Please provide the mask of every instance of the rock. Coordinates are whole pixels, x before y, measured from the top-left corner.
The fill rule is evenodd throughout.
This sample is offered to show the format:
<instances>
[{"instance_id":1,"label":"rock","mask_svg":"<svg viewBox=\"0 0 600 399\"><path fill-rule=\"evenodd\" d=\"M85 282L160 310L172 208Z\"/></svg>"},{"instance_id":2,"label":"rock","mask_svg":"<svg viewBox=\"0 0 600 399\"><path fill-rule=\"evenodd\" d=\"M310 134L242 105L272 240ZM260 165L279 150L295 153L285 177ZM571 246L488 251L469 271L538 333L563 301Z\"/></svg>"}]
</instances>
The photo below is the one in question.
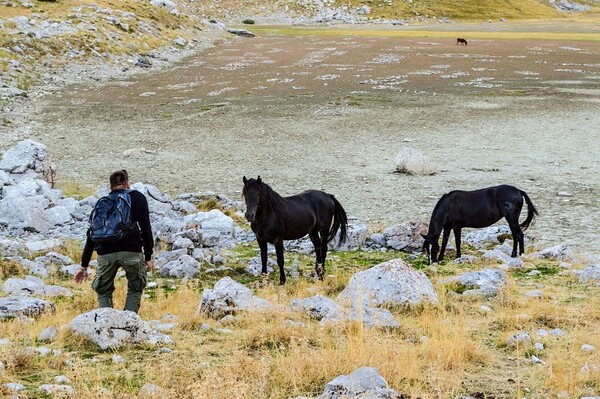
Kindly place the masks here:
<instances>
[{"instance_id":1,"label":"rock","mask_svg":"<svg viewBox=\"0 0 600 399\"><path fill-rule=\"evenodd\" d=\"M548 333L545 329L539 329L536 331L536 335L539 337L543 338L548 337L549 334Z\"/></svg>"},{"instance_id":2,"label":"rock","mask_svg":"<svg viewBox=\"0 0 600 399\"><path fill-rule=\"evenodd\" d=\"M50 274L46 266L42 263L19 257L11 259L18 262L21 267L26 270L31 274L46 277Z\"/></svg>"},{"instance_id":3,"label":"rock","mask_svg":"<svg viewBox=\"0 0 600 399\"><path fill-rule=\"evenodd\" d=\"M150 383L146 383L140 390L139 394L141 398L155 398L162 397L167 394L166 393L164 389L156 385Z\"/></svg>"},{"instance_id":4,"label":"rock","mask_svg":"<svg viewBox=\"0 0 600 399\"><path fill-rule=\"evenodd\" d=\"M535 364L545 364L545 362L536 356L535 355L531 355L531 361Z\"/></svg>"},{"instance_id":5,"label":"rock","mask_svg":"<svg viewBox=\"0 0 600 399\"><path fill-rule=\"evenodd\" d=\"M1 376L5 373L5 369L6 369L5 365L1 360L0 362L0 376Z\"/></svg>"},{"instance_id":6,"label":"rock","mask_svg":"<svg viewBox=\"0 0 600 399\"><path fill-rule=\"evenodd\" d=\"M177 46L184 47L187 45L187 40L179 36L175 38L174 42Z\"/></svg>"},{"instance_id":7,"label":"rock","mask_svg":"<svg viewBox=\"0 0 600 399\"><path fill-rule=\"evenodd\" d=\"M580 283L593 283L597 285L600 284L600 265L591 265L582 270L578 270L573 272L574 275L577 276Z\"/></svg>"},{"instance_id":8,"label":"rock","mask_svg":"<svg viewBox=\"0 0 600 399\"><path fill-rule=\"evenodd\" d=\"M366 5L362 5L362 6L358 8L357 13L357 14L362 15L366 15L370 13L371 12L371 8L370 7Z\"/></svg>"},{"instance_id":9,"label":"rock","mask_svg":"<svg viewBox=\"0 0 600 399\"><path fill-rule=\"evenodd\" d=\"M120 355L115 354L111 356L111 360L113 364L123 364L126 362L124 357Z\"/></svg>"},{"instance_id":10,"label":"rock","mask_svg":"<svg viewBox=\"0 0 600 399\"><path fill-rule=\"evenodd\" d=\"M0 298L0 320L13 318L15 317L24 316L36 318L47 312L55 312L55 307L54 303L41 299L24 296L11 296Z\"/></svg>"},{"instance_id":11,"label":"rock","mask_svg":"<svg viewBox=\"0 0 600 399\"><path fill-rule=\"evenodd\" d=\"M245 271L251 274L256 277L261 275L262 271L262 262L260 256L251 259L249 265L245 269ZM274 271L273 267L277 267L277 263L273 259L269 258L267 260L267 273L271 273Z\"/></svg>"},{"instance_id":12,"label":"rock","mask_svg":"<svg viewBox=\"0 0 600 399\"><path fill-rule=\"evenodd\" d=\"M331 318L338 318L342 313L342 307L331 299L320 295L314 295L316 296L302 299L294 299L291 303L292 308L293 308L309 312L312 319L321 320L328 317Z\"/></svg>"},{"instance_id":13,"label":"rock","mask_svg":"<svg viewBox=\"0 0 600 399\"><path fill-rule=\"evenodd\" d=\"M43 252L52 250L62 244L61 240L55 239L48 239L44 240L34 241L29 241L25 243L26 248L28 252L33 253Z\"/></svg>"},{"instance_id":14,"label":"rock","mask_svg":"<svg viewBox=\"0 0 600 399\"><path fill-rule=\"evenodd\" d=\"M26 251L25 245L22 242L10 239L0 238L0 256L5 257L19 256L24 254Z\"/></svg>"},{"instance_id":15,"label":"rock","mask_svg":"<svg viewBox=\"0 0 600 399\"><path fill-rule=\"evenodd\" d=\"M353 217L349 217L348 219L347 240L343 243L339 242L340 231L334 239L334 240L329 243L329 247L334 249L338 251L343 251L360 249L364 247L368 233L368 229L366 225L360 222L358 218Z\"/></svg>"},{"instance_id":16,"label":"rock","mask_svg":"<svg viewBox=\"0 0 600 399\"><path fill-rule=\"evenodd\" d=\"M54 327L47 327L47 328L43 330L40 334L38 338L38 341L45 342L52 342L57 338L58 334L58 330Z\"/></svg>"},{"instance_id":17,"label":"rock","mask_svg":"<svg viewBox=\"0 0 600 399\"><path fill-rule=\"evenodd\" d=\"M240 29L227 29L227 32L231 33L238 36L245 37L254 37L257 36L253 33L246 30Z\"/></svg>"},{"instance_id":18,"label":"rock","mask_svg":"<svg viewBox=\"0 0 600 399\"><path fill-rule=\"evenodd\" d=\"M10 391L14 392L18 392L24 390L25 390L25 386L21 384L15 383L5 383L3 386Z\"/></svg>"},{"instance_id":19,"label":"rock","mask_svg":"<svg viewBox=\"0 0 600 399\"><path fill-rule=\"evenodd\" d=\"M548 248L533 254L533 256L543 259L550 259L562 261L575 261L575 257L571 249L565 245L560 244L555 246Z\"/></svg>"},{"instance_id":20,"label":"rock","mask_svg":"<svg viewBox=\"0 0 600 399\"><path fill-rule=\"evenodd\" d=\"M370 237L371 245L375 247L385 247L386 245L386 239L383 233L373 233Z\"/></svg>"},{"instance_id":21,"label":"rock","mask_svg":"<svg viewBox=\"0 0 600 399\"><path fill-rule=\"evenodd\" d=\"M68 385L49 384L45 384L38 387L38 392L48 395L58 396L59 395L74 395L75 391L72 387Z\"/></svg>"},{"instance_id":22,"label":"rock","mask_svg":"<svg viewBox=\"0 0 600 399\"><path fill-rule=\"evenodd\" d=\"M159 6L171 9L176 7L176 3L170 0L151 0L150 3L151 5L155 6Z\"/></svg>"},{"instance_id":23,"label":"rock","mask_svg":"<svg viewBox=\"0 0 600 399\"><path fill-rule=\"evenodd\" d=\"M548 0L548 3L555 7L557 10L565 12L582 12L590 10L590 6L586 4L582 4L573 2L566 0Z\"/></svg>"},{"instance_id":24,"label":"rock","mask_svg":"<svg viewBox=\"0 0 600 399\"><path fill-rule=\"evenodd\" d=\"M521 346L530 344L531 342L531 337L528 332L524 331L522 331L516 334L515 334L508 338L507 342L508 346L515 347L513 346L521 345Z\"/></svg>"},{"instance_id":25,"label":"rock","mask_svg":"<svg viewBox=\"0 0 600 399\"><path fill-rule=\"evenodd\" d=\"M385 241L385 246L392 249L410 252L421 251L423 246L424 240L421 234L427 234L428 229L427 224L419 221L412 221L407 223L399 224L384 229L383 234Z\"/></svg>"},{"instance_id":26,"label":"rock","mask_svg":"<svg viewBox=\"0 0 600 399\"><path fill-rule=\"evenodd\" d=\"M565 335L564 331L563 330L559 328L555 328L555 329L550 330L549 334L557 337L561 337Z\"/></svg>"},{"instance_id":27,"label":"rock","mask_svg":"<svg viewBox=\"0 0 600 399\"><path fill-rule=\"evenodd\" d=\"M134 64L135 66L145 68L150 68L152 65L151 61L146 57L142 56L138 56Z\"/></svg>"},{"instance_id":28,"label":"rock","mask_svg":"<svg viewBox=\"0 0 600 399\"><path fill-rule=\"evenodd\" d=\"M499 261L503 263L503 267L508 268L519 268L523 266L523 261L519 258L513 258L500 250L493 250L485 251L482 256L485 259L490 259Z\"/></svg>"},{"instance_id":29,"label":"rock","mask_svg":"<svg viewBox=\"0 0 600 399\"><path fill-rule=\"evenodd\" d=\"M501 226L491 226L483 229L479 229L468 233L463 236L463 242L464 242L477 248L477 249L481 249L486 247L491 244L499 244L503 242L507 237L511 235L510 230L508 226L503 225Z\"/></svg>"},{"instance_id":30,"label":"rock","mask_svg":"<svg viewBox=\"0 0 600 399\"><path fill-rule=\"evenodd\" d=\"M469 296L473 296L492 297L498 294L506 282L505 274L502 270L487 268L479 271L469 272L447 279L445 283L457 283L467 289L461 294Z\"/></svg>"},{"instance_id":31,"label":"rock","mask_svg":"<svg viewBox=\"0 0 600 399\"><path fill-rule=\"evenodd\" d=\"M63 255L57 252L48 252L46 255L35 258L34 261L42 263L46 265L54 264L60 266L64 266L71 265L75 263L70 257Z\"/></svg>"},{"instance_id":32,"label":"rock","mask_svg":"<svg viewBox=\"0 0 600 399\"><path fill-rule=\"evenodd\" d=\"M400 173L404 173L412 175L421 175L421 176L437 174L438 169L426 155L419 150L412 147L403 147L397 155L395 161L396 170Z\"/></svg>"},{"instance_id":33,"label":"rock","mask_svg":"<svg viewBox=\"0 0 600 399\"><path fill-rule=\"evenodd\" d=\"M51 174L52 170L49 159L47 149L43 144L30 140L24 140L7 150L0 161L0 170L3 170L13 175L13 178L20 178L24 176L43 179Z\"/></svg>"},{"instance_id":34,"label":"rock","mask_svg":"<svg viewBox=\"0 0 600 399\"><path fill-rule=\"evenodd\" d=\"M321 324L336 323L350 321L362 323L364 326L372 328L395 329L400 327L400 323L395 320L389 310L371 307L366 301L362 304L353 303L350 308L339 315L332 313L327 314L327 316L321 320Z\"/></svg>"},{"instance_id":35,"label":"rock","mask_svg":"<svg viewBox=\"0 0 600 399\"><path fill-rule=\"evenodd\" d=\"M160 252L156 255L154 261L155 267L158 271L165 265L170 262L178 260L181 256L187 255L187 251L183 249L180 249L172 251L166 251Z\"/></svg>"},{"instance_id":36,"label":"rock","mask_svg":"<svg viewBox=\"0 0 600 399\"><path fill-rule=\"evenodd\" d=\"M543 296L542 290L538 289L534 290L532 290L525 293L524 295L527 297L537 299L541 299Z\"/></svg>"},{"instance_id":37,"label":"rock","mask_svg":"<svg viewBox=\"0 0 600 399\"><path fill-rule=\"evenodd\" d=\"M596 348L592 345L588 344L584 344L581 346L581 350L585 352L593 352L595 349Z\"/></svg>"},{"instance_id":38,"label":"rock","mask_svg":"<svg viewBox=\"0 0 600 399\"><path fill-rule=\"evenodd\" d=\"M390 305L418 305L424 303L438 304L437 294L431 283L425 274L412 268L401 259L395 259L374 266L364 271L354 274L346 287L340 294L338 299L346 300L356 304L362 304L365 299L373 306Z\"/></svg>"},{"instance_id":39,"label":"rock","mask_svg":"<svg viewBox=\"0 0 600 399\"><path fill-rule=\"evenodd\" d=\"M8 278L2 286L2 291L14 296L19 295L30 295L48 297L58 297L56 296L72 297L73 295L71 291L63 287L52 285L47 285L39 278L31 276L28 276L23 279L17 278Z\"/></svg>"},{"instance_id":40,"label":"rock","mask_svg":"<svg viewBox=\"0 0 600 399\"><path fill-rule=\"evenodd\" d=\"M173 245L173 250L182 249L186 249L193 248L194 244L193 241L187 238L181 237L179 237L173 242L172 247Z\"/></svg>"},{"instance_id":41,"label":"rock","mask_svg":"<svg viewBox=\"0 0 600 399\"><path fill-rule=\"evenodd\" d=\"M0 199L0 224L13 229L21 229L25 231L33 232L46 233L52 226L45 213L44 210L48 203L43 197L39 196L22 197L13 195Z\"/></svg>"},{"instance_id":42,"label":"rock","mask_svg":"<svg viewBox=\"0 0 600 399\"><path fill-rule=\"evenodd\" d=\"M545 350L544 349L544 345L541 343L540 342L536 342L534 345L535 349L539 351Z\"/></svg>"},{"instance_id":43,"label":"rock","mask_svg":"<svg viewBox=\"0 0 600 399\"><path fill-rule=\"evenodd\" d=\"M264 310L274 307L267 301L253 295L250 289L228 277L224 277L216 283L213 289L205 289L202 294L202 298L199 310L216 318L220 318L228 314L232 314L238 311L251 311Z\"/></svg>"},{"instance_id":44,"label":"rock","mask_svg":"<svg viewBox=\"0 0 600 399\"><path fill-rule=\"evenodd\" d=\"M456 258L453 260L453 264L459 265L462 264L471 264L475 263L478 259L477 257L470 255L468 255L462 254L460 258Z\"/></svg>"},{"instance_id":45,"label":"rock","mask_svg":"<svg viewBox=\"0 0 600 399\"><path fill-rule=\"evenodd\" d=\"M149 153L145 148L131 148L124 151L123 150L122 156L126 158L141 158L145 156L145 155Z\"/></svg>"},{"instance_id":46,"label":"rock","mask_svg":"<svg viewBox=\"0 0 600 399\"><path fill-rule=\"evenodd\" d=\"M333 399L352 398L356 399L361 398L368 399L399 399L403 396L391 389L386 381L379 373L377 369L372 367L362 367L347 375L343 375L336 378L327 384L324 391L317 399Z\"/></svg>"},{"instance_id":47,"label":"rock","mask_svg":"<svg viewBox=\"0 0 600 399\"><path fill-rule=\"evenodd\" d=\"M110 349L115 349L125 345L135 344L156 345L175 344L172 337L153 330L136 313L129 311L122 311L109 308L101 308L78 316L72 320L69 326L73 334L83 336L95 343L103 350Z\"/></svg>"},{"instance_id":48,"label":"rock","mask_svg":"<svg viewBox=\"0 0 600 399\"><path fill-rule=\"evenodd\" d=\"M163 277L188 278L192 278L196 276L200 273L200 264L195 259L188 255L183 255L178 259L167 263L158 269L158 274Z\"/></svg>"},{"instance_id":49,"label":"rock","mask_svg":"<svg viewBox=\"0 0 600 399\"><path fill-rule=\"evenodd\" d=\"M59 375L54 378L54 382L57 384L67 384L71 383L70 379L67 377L63 375Z\"/></svg>"},{"instance_id":50,"label":"rock","mask_svg":"<svg viewBox=\"0 0 600 399\"><path fill-rule=\"evenodd\" d=\"M529 272L528 271L527 276L534 277L542 274L541 273L539 270L533 270Z\"/></svg>"}]
</instances>

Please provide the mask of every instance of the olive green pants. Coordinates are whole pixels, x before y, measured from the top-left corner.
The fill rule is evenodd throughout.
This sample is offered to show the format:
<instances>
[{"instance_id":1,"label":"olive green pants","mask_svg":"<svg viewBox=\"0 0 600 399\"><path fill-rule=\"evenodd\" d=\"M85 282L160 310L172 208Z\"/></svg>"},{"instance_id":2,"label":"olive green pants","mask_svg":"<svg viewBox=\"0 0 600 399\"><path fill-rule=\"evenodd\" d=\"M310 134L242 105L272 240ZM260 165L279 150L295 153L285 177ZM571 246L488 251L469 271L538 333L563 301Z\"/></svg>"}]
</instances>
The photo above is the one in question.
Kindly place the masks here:
<instances>
[{"instance_id":1,"label":"olive green pants","mask_svg":"<svg viewBox=\"0 0 600 399\"><path fill-rule=\"evenodd\" d=\"M114 282L118 270L121 266L126 273L128 284L128 289L124 309L138 313L140 307L142 294L146 284L147 265L143 254L140 253L123 251L104 255L99 255L97 259L98 263L96 274L91 287L96 291L100 308L107 307L113 307L113 293L115 289Z\"/></svg>"}]
</instances>

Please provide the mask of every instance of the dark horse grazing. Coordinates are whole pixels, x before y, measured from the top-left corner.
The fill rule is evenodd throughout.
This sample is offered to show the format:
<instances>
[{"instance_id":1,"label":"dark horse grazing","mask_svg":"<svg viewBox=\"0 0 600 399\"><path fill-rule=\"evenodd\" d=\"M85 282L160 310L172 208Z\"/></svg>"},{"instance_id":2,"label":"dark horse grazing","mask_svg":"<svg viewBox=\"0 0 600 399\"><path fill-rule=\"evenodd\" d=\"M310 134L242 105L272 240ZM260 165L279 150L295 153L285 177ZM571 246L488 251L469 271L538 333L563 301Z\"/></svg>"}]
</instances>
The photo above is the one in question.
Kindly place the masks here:
<instances>
[{"instance_id":1,"label":"dark horse grazing","mask_svg":"<svg viewBox=\"0 0 600 399\"><path fill-rule=\"evenodd\" d=\"M245 216L251 224L251 229L255 233L261 252L262 271L263 275L267 273L267 243L274 244L280 273L280 285L284 284L286 280L284 269L283 241L301 238L308 234L315 248L316 257L315 272L322 281L324 275L325 261L329 242L333 240L340 229L340 242L344 242L347 238L347 217L346 212L334 196L318 190L308 190L290 197L281 197L259 178L249 179L243 178L244 185L242 194L245 200L246 208Z\"/></svg>"},{"instance_id":2,"label":"dark horse grazing","mask_svg":"<svg viewBox=\"0 0 600 399\"><path fill-rule=\"evenodd\" d=\"M457 46L462 43L463 44L466 46L467 46L467 40L463 38L457 38Z\"/></svg>"},{"instance_id":3,"label":"dark horse grazing","mask_svg":"<svg viewBox=\"0 0 600 399\"><path fill-rule=\"evenodd\" d=\"M430 263L442 261L451 229L454 233L456 242L456 259L461 256L460 246L461 242L461 229L465 227L476 228L482 228L492 225L503 217L507 219L513 238L513 246L512 257L517 257L517 246L520 245L519 255L524 253L524 236L523 231L529 227L537 211L527 194L513 186L501 185L473 191L453 191L442 196L436 205L432 214L427 235L422 235L425 240L423 247L430 259ZM527 203L528 213L526 220L520 226L518 221L523 204L523 197ZM441 251L438 242L443 229Z\"/></svg>"}]
</instances>

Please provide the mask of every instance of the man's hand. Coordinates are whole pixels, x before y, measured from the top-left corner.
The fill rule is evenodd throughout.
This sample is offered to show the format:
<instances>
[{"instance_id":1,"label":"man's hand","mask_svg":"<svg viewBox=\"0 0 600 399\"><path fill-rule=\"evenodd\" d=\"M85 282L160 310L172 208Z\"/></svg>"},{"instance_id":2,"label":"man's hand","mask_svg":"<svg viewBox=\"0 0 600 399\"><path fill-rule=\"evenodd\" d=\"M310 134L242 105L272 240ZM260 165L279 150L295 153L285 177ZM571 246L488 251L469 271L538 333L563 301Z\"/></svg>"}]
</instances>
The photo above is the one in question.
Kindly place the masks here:
<instances>
[{"instance_id":1,"label":"man's hand","mask_svg":"<svg viewBox=\"0 0 600 399\"><path fill-rule=\"evenodd\" d=\"M152 271L154 268L153 260L148 260L150 261L146 261L147 269L147 271Z\"/></svg>"},{"instance_id":2,"label":"man's hand","mask_svg":"<svg viewBox=\"0 0 600 399\"><path fill-rule=\"evenodd\" d=\"M74 278L75 282L79 284L86 280L88 276L87 268L81 267L80 268L76 273Z\"/></svg>"}]
</instances>

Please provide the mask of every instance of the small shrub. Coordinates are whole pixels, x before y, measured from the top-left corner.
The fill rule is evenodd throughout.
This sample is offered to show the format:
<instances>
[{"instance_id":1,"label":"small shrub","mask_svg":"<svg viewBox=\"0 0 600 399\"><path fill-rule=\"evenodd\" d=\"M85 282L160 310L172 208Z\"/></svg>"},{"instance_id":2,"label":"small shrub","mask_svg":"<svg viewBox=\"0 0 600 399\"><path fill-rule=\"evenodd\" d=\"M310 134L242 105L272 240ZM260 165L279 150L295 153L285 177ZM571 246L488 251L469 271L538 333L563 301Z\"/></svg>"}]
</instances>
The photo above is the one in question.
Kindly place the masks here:
<instances>
[{"instance_id":1,"label":"small shrub","mask_svg":"<svg viewBox=\"0 0 600 399\"><path fill-rule=\"evenodd\" d=\"M254 25L255 23L255 21L251 19L245 19L241 22L244 24L250 25Z\"/></svg>"}]
</instances>

